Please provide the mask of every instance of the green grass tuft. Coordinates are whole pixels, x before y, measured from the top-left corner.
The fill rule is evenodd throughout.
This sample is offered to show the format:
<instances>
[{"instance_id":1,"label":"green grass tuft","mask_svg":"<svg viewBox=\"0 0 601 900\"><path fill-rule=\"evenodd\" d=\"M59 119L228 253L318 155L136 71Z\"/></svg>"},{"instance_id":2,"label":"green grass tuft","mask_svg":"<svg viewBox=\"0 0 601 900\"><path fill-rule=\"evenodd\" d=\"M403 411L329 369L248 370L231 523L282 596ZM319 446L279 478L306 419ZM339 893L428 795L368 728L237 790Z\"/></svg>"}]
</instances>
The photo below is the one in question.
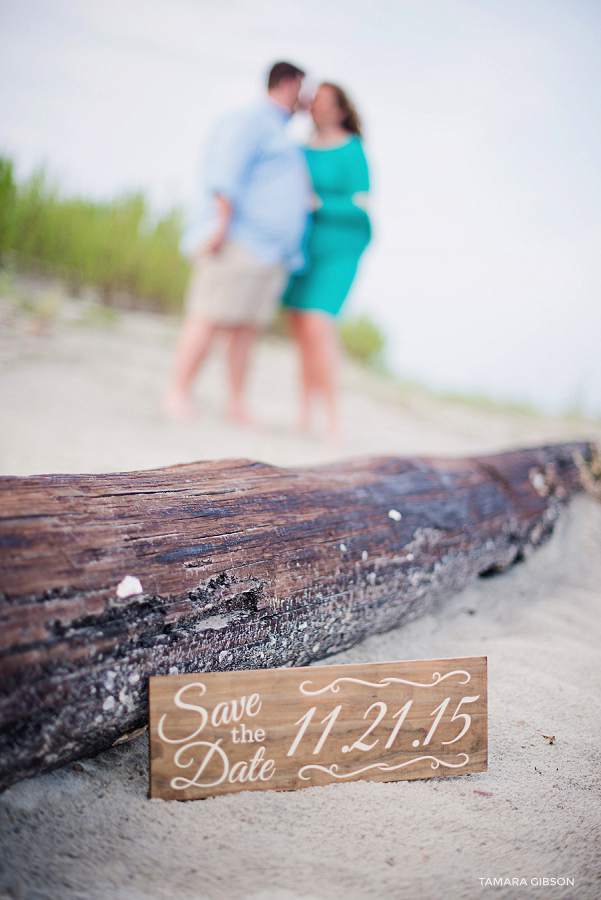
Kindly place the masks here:
<instances>
[{"instance_id":1,"label":"green grass tuft","mask_svg":"<svg viewBox=\"0 0 601 900\"><path fill-rule=\"evenodd\" d=\"M132 193L110 202L96 202L76 197L63 197L42 170L20 185L15 183L12 162L0 156L0 262L25 270L55 275L61 278L75 291L88 284L99 289L105 304L137 306L168 312L180 311L189 271L189 265L179 252L182 214L176 209L157 219L152 217L147 202L141 193Z\"/></svg>"},{"instance_id":2,"label":"green grass tuft","mask_svg":"<svg viewBox=\"0 0 601 900\"><path fill-rule=\"evenodd\" d=\"M365 314L360 316L346 319L342 321L339 327L340 340L345 351L349 356L371 367L379 367L382 362L382 355L385 344L385 337L379 328Z\"/></svg>"}]
</instances>

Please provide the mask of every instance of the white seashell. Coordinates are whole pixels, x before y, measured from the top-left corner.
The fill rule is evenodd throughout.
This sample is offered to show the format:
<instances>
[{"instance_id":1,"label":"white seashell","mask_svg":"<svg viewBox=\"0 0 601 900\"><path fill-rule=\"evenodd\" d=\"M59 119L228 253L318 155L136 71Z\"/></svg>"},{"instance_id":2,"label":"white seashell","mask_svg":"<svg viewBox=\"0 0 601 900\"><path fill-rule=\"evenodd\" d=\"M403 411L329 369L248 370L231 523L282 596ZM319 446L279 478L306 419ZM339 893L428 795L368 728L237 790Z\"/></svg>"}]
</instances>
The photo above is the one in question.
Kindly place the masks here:
<instances>
[{"instance_id":1,"label":"white seashell","mask_svg":"<svg viewBox=\"0 0 601 900\"><path fill-rule=\"evenodd\" d=\"M538 494L542 497L546 496L549 492L549 488L546 482L545 476L540 472L536 472L530 475L530 480L534 488Z\"/></svg>"},{"instance_id":2,"label":"white seashell","mask_svg":"<svg viewBox=\"0 0 601 900\"><path fill-rule=\"evenodd\" d=\"M388 517L393 520L396 521L400 521L402 517L402 515L399 511L394 509L390 509L388 512Z\"/></svg>"},{"instance_id":3,"label":"white seashell","mask_svg":"<svg viewBox=\"0 0 601 900\"><path fill-rule=\"evenodd\" d=\"M122 600L134 595L143 594L143 588L138 578L127 574L122 580L116 588L116 594Z\"/></svg>"}]
</instances>

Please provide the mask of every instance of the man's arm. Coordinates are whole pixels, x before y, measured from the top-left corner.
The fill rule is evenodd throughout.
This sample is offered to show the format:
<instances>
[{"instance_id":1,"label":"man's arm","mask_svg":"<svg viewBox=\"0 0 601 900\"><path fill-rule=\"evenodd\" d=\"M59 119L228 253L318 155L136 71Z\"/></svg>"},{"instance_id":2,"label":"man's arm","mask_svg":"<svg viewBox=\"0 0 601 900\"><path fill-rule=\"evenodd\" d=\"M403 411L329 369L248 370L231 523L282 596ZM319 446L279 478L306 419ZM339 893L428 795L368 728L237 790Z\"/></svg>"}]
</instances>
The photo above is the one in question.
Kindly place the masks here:
<instances>
[{"instance_id":1,"label":"man's arm","mask_svg":"<svg viewBox=\"0 0 601 900\"><path fill-rule=\"evenodd\" d=\"M232 215L232 206L225 196L217 193L214 196L216 207L216 227L212 235L208 240L206 245L209 253L218 253L226 239L228 226Z\"/></svg>"},{"instance_id":2,"label":"man's arm","mask_svg":"<svg viewBox=\"0 0 601 900\"><path fill-rule=\"evenodd\" d=\"M209 252L218 253L227 236L228 228L235 208L245 188L249 173L261 134L261 123L251 109L229 115L218 127L210 143L207 159L207 187L215 202L216 219L214 231L207 244Z\"/></svg>"}]
</instances>

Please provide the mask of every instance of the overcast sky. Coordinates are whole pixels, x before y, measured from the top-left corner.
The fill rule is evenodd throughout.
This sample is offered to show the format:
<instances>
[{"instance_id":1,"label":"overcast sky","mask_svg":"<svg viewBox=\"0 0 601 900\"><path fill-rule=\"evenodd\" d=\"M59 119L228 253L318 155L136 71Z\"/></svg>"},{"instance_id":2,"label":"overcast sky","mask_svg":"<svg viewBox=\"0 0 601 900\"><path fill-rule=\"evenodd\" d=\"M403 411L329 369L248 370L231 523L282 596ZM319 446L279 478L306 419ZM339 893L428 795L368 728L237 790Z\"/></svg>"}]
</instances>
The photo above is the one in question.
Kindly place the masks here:
<instances>
[{"instance_id":1,"label":"overcast sky","mask_svg":"<svg viewBox=\"0 0 601 900\"><path fill-rule=\"evenodd\" d=\"M0 150L12 156L21 175L44 161L66 190L99 197L142 187L157 208L193 201L200 150L208 128L218 115L259 95L268 64L281 57L299 63L316 78L338 81L349 90L365 120L366 150L372 168L374 237L349 303L349 311L366 311L387 329L390 364L399 372L448 390L479 391L504 399L529 400L556 409L577 403L601 416L601 3L567 0L265 0L0 0ZM301 136L307 123L299 122L294 129Z\"/></svg>"}]
</instances>

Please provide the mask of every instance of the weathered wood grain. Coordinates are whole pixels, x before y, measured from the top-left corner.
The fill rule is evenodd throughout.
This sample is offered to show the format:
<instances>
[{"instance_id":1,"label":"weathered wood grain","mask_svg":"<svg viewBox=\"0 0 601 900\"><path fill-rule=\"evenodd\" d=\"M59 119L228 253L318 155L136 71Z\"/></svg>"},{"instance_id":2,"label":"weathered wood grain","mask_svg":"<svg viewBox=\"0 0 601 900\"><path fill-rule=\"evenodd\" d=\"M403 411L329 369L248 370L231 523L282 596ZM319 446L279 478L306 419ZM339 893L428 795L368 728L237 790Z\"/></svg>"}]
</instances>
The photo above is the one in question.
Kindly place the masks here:
<instances>
[{"instance_id":1,"label":"weathered wood grain","mask_svg":"<svg viewBox=\"0 0 601 900\"><path fill-rule=\"evenodd\" d=\"M149 679L150 796L171 800L195 799L244 790L294 790L304 787L359 780L389 781L483 772L487 766L487 706L486 657L477 657L238 672L153 677Z\"/></svg>"},{"instance_id":2,"label":"weathered wood grain","mask_svg":"<svg viewBox=\"0 0 601 900\"><path fill-rule=\"evenodd\" d=\"M112 475L50 475L0 480L0 786L99 751L145 722L148 675L303 665L420 615L442 597L459 590L475 575L511 564L550 534L559 508L580 485L574 453L589 461L593 446L583 443L522 450L470 460L364 459L311 469L282 469L246 461L205 462L160 470ZM120 599L115 588L126 574L139 577L144 594Z\"/></svg>"}]
</instances>

